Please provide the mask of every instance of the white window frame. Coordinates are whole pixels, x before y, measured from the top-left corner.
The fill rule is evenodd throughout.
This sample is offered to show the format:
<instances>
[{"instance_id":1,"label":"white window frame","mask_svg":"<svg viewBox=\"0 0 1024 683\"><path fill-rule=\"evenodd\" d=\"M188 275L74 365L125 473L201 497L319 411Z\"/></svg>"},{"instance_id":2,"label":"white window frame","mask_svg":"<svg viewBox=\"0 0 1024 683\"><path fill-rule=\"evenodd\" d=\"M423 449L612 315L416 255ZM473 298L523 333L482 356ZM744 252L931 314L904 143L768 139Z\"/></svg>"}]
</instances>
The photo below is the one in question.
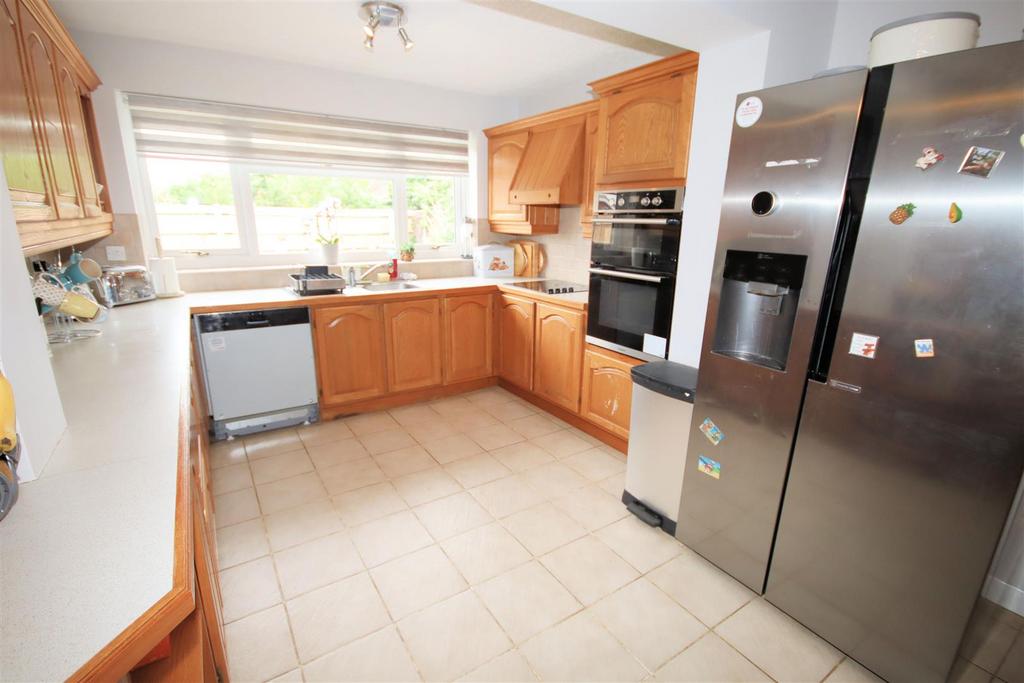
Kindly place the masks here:
<instances>
[{"instance_id":1,"label":"white window frame","mask_svg":"<svg viewBox=\"0 0 1024 683\"><path fill-rule=\"evenodd\" d=\"M393 216L392 236L395 242L394 250L346 250L343 243L339 252L339 263L360 263L390 259L405 240L408 231L405 180L408 176L449 177L455 179L455 230L466 220L468 176L428 172L417 173L402 171L388 172L368 169L261 164L253 162L228 162L230 171L240 245L239 249L202 251L162 249L162 254L175 258L178 268L182 270L221 268L268 267L294 265L314 265L322 263L319 248L313 244L307 253L260 254L253 201L249 176L254 173L261 173L389 179L393 186ZM146 203L145 212L150 234L154 240L159 239L159 224L145 156L140 154L137 158L144 199ZM455 242L440 246L417 245L416 260L454 259L461 256Z\"/></svg>"}]
</instances>

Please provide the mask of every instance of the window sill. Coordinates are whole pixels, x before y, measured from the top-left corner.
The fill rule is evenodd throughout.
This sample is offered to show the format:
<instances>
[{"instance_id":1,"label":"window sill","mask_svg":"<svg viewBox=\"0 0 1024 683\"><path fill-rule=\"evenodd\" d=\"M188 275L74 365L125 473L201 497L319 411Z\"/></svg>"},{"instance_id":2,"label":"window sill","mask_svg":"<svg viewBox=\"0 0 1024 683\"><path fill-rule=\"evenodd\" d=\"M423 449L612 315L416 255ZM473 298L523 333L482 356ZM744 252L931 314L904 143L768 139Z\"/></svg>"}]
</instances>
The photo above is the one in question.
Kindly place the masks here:
<instances>
[{"instance_id":1,"label":"window sill","mask_svg":"<svg viewBox=\"0 0 1024 683\"><path fill-rule=\"evenodd\" d=\"M299 272L309 264L276 264L260 266L220 266L202 268L184 267L178 262L178 274L204 274L250 272ZM472 264L472 259L459 257L449 258L418 258L413 261L409 262L399 260L399 265L408 267L423 264ZM388 259L371 259L363 261L353 261L332 265L328 268L333 272L347 271L348 267L364 268L386 262Z\"/></svg>"}]
</instances>

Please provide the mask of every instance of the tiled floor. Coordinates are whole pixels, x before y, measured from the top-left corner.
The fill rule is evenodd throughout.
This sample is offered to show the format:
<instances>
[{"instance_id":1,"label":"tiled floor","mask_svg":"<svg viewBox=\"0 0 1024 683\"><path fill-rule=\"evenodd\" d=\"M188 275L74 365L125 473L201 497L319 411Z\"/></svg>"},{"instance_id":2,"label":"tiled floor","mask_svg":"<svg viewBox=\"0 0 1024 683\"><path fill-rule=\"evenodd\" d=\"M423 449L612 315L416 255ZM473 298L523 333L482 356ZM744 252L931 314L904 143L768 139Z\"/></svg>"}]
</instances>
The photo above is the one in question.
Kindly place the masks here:
<instances>
[{"instance_id":1,"label":"tiled floor","mask_svg":"<svg viewBox=\"0 0 1024 683\"><path fill-rule=\"evenodd\" d=\"M623 488L625 463L621 454L497 387L455 397L217 444L212 448L221 574L229 663L233 680L380 681L569 681L872 681L870 673L664 533L655 531L628 515L618 498ZM1017 623L992 612L978 630L957 673L963 681L1024 678L1024 638Z\"/></svg>"}]
</instances>

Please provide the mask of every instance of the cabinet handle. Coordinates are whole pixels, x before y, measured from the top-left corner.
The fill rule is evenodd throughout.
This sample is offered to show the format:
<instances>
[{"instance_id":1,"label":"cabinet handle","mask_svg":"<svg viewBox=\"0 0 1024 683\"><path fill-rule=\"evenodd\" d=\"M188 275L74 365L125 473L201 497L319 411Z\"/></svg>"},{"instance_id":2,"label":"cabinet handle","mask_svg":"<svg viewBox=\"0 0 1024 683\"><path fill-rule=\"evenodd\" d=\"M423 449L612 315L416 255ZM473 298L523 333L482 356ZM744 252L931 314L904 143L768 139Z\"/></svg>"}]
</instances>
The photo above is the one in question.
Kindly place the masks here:
<instances>
[{"instance_id":1,"label":"cabinet handle","mask_svg":"<svg viewBox=\"0 0 1024 683\"><path fill-rule=\"evenodd\" d=\"M328 325L328 329L333 328L342 321L343 317L337 317Z\"/></svg>"}]
</instances>

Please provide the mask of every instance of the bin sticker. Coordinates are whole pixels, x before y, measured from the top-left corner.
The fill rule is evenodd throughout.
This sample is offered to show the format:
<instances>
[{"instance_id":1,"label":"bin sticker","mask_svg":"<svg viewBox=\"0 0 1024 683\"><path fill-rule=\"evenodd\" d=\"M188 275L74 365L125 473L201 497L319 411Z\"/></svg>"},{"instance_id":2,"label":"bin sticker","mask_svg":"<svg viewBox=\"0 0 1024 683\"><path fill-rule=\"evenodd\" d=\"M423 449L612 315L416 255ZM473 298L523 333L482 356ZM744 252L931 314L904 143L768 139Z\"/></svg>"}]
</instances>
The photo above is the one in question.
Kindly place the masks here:
<instances>
[{"instance_id":1,"label":"bin sticker","mask_svg":"<svg viewBox=\"0 0 1024 683\"><path fill-rule=\"evenodd\" d=\"M722 432L713 422L710 418L705 418L699 428L705 436L712 444L717 446L724 438L724 434Z\"/></svg>"},{"instance_id":2,"label":"bin sticker","mask_svg":"<svg viewBox=\"0 0 1024 683\"><path fill-rule=\"evenodd\" d=\"M715 479L720 479L721 471L721 464L717 461L702 455L698 455L698 470L707 475Z\"/></svg>"},{"instance_id":3,"label":"bin sticker","mask_svg":"<svg viewBox=\"0 0 1024 683\"><path fill-rule=\"evenodd\" d=\"M755 96L751 96L744 99L737 108L735 118L737 125L743 128L748 128L754 125L758 121L762 114L763 110L763 103L761 99Z\"/></svg>"},{"instance_id":4,"label":"bin sticker","mask_svg":"<svg viewBox=\"0 0 1024 683\"><path fill-rule=\"evenodd\" d=\"M875 359L879 337L856 332L852 334L849 352L850 354L870 359Z\"/></svg>"},{"instance_id":5,"label":"bin sticker","mask_svg":"<svg viewBox=\"0 0 1024 683\"><path fill-rule=\"evenodd\" d=\"M933 339L915 339L914 342L915 355L919 358L931 358L935 355Z\"/></svg>"},{"instance_id":6,"label":"bin sticker","mask_svg":"<svg viewBox=\"0 0 1024 683\"><path fill-rule=\"evenodd\" d=\"M207 338L207 343L206 350L212 352L218 352L226 350L226 341L225 337L219 335L217 336L211 336Z\"/></svg>"}]
</instances>

